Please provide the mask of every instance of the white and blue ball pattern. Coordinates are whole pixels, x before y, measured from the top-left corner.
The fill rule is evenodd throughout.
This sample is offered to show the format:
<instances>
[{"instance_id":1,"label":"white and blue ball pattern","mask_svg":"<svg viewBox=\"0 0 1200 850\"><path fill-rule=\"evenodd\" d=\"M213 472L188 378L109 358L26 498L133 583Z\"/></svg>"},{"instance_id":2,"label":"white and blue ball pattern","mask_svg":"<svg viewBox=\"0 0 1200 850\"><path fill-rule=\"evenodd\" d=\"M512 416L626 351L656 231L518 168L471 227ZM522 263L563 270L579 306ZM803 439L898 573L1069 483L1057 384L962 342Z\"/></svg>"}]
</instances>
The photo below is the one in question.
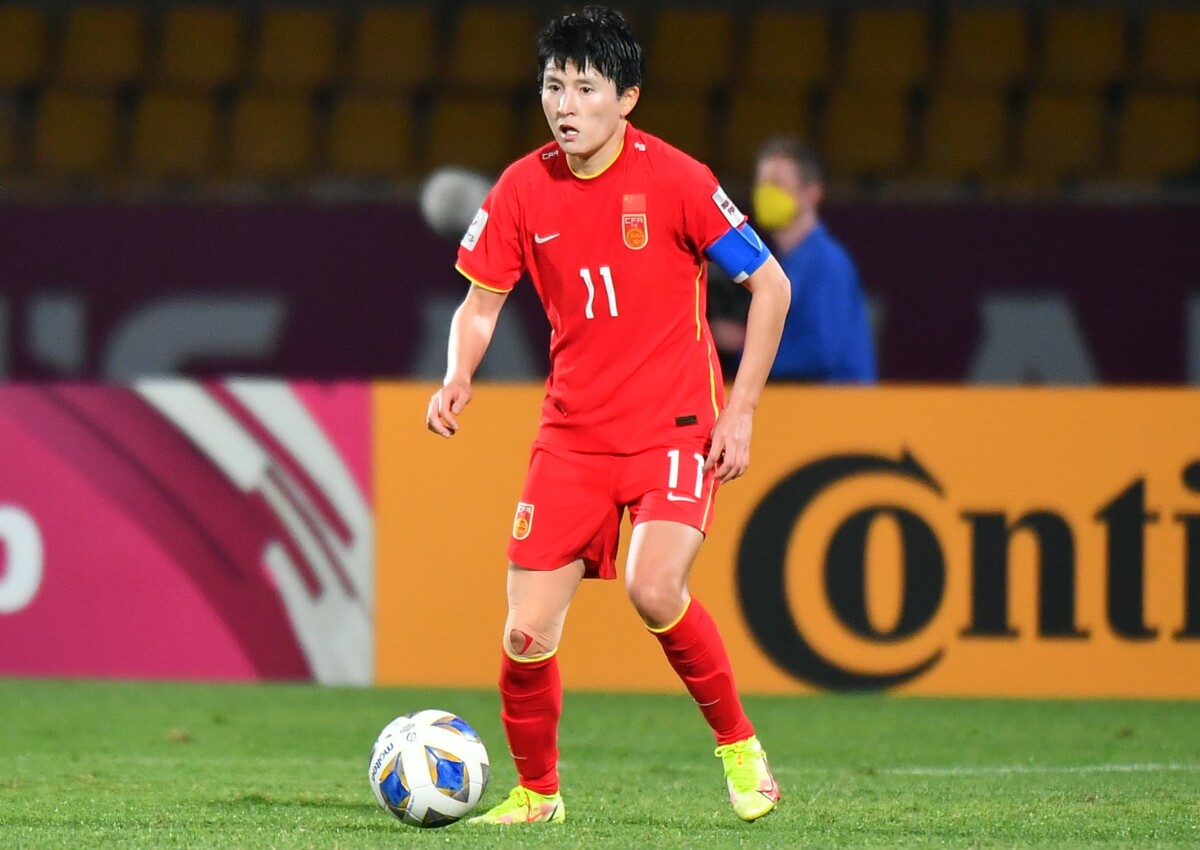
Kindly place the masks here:
<instances>
[{"instance_id":1,"label":"white and blue ball pattern","mask_svg":"<svg viewBox=\"0 0 1200 850\"><path fill-rule=\"evenodd\" d=\"M489 775L488 755L480 737L468 723L451 712L427 709L396 718L383 729L372 747L368 774L371 787L379 804L406 824L425 828L446 826L464 817L477 805L487 786Z\"/></svg>"}]
</instances>

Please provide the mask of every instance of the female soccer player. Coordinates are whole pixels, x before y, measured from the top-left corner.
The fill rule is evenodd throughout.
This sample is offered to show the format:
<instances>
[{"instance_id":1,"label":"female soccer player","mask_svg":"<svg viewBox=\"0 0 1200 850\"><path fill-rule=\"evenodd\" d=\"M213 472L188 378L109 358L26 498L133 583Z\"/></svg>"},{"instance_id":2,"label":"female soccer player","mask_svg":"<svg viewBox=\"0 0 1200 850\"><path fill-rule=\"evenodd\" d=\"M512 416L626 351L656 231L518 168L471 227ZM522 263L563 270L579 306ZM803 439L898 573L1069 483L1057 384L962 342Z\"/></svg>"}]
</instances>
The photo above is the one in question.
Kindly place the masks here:
<instances>
[{"instance_id":1,"label":"female soccer player","mask_svg":"<svg viewBox=\"0 0 1200 850\"><path fill-rule=\"evenodd\" d=\"M714 493L748 468L753 415L776 351L790 298L790 285L777 262L705 166L627 121L640 96L643 53L622 15L599 5L551 20L538 37L538 71L543 109L554 140L506 168L461 241L456 268L472 283L450 326L447 378L427 406L427 428L447 438L455 433L504 302L523 271L528 270L551 324L550 371L541 419L508 548L508 604L500 678L501 716L520 781L507 799L473 821L496 824L559 822L566 818L557 771L557 728L563 702L556 653L569 604L584 577L614 578L619 526L627 509L633 528L625 575L627 595L712 728L734 811L747 821L773 810L780 794L753 726L742 709L726 650L713 619L688 590L688 575L711 521ZM728 401L705 313L707 260L714 262L752 293L744 352Z\"/></svg>"}]
</instances>

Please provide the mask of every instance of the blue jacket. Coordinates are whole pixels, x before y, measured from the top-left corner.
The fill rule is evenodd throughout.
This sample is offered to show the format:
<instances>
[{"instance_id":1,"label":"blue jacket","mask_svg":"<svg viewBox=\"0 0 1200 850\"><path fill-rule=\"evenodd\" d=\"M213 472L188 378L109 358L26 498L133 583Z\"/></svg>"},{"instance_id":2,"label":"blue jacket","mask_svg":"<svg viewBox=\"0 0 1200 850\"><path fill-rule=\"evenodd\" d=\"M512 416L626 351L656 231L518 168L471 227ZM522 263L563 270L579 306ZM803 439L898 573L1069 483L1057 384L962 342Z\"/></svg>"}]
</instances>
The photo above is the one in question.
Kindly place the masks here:
<instances>
[{"instance_id":1,"label":"blue jacket","mask_svg":"<svg viewBox=\"0 0 1200 850\"><path fill-rule=\"evenodd\" d=\"M785 323L779 350L770 374L772 380L804 380L837 383L873 383L878 379L866 304L855 265L843 246L830 234L823 224L819 223L802 242L779 260L792 285L792 301Z\"/></svg>"}]
</instances>

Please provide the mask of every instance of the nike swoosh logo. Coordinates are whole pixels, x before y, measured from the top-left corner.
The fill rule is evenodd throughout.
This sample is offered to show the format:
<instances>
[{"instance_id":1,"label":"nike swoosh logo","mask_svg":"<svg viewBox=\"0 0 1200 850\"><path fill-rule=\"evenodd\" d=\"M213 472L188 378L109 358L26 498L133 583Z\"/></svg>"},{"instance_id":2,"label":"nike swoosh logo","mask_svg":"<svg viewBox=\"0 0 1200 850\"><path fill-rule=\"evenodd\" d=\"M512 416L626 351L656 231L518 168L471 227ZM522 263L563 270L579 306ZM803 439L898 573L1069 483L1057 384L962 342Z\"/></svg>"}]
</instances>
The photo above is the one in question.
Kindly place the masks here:
<instances>
[{"instance_id":1,"label":"nike swoosh logo","mask_svg":"<svg viewBox=\"0 0 1200 850\"><path fill-rule=\"evenodd\" d=\"M668 491L667 495L668 501L678 501L697 502L697 499L689 496L679 495Z\"/></svg>"},{"instance_id":2,"label":"nike swoosh logo","mask_svg":"<svg viewBox=\"0 0 1200 850\"><path fill-rule=\"evenodd\" d=\"M535 233L534 237L534 241L538 244L543 244L549 241L558 237L561 233L554 233L543 237Z\"/></svg>"}]
</instances>

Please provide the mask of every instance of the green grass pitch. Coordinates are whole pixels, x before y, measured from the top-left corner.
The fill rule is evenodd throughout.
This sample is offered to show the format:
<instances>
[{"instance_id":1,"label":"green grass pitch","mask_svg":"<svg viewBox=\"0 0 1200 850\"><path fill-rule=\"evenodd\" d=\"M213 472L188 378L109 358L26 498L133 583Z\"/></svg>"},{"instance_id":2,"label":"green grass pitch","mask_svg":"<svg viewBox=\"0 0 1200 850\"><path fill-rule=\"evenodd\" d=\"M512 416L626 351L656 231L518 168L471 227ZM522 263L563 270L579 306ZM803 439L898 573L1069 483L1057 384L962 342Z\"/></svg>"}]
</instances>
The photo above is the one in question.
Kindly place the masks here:
<instances>
[{"instance_id":1,"label":"green grass pitch","mask_svg":"<svg viewBox=\"0 0 1200 850\"><path fill-rule=\"evenodd\" d=\"M757 823L743 824L730 812L708 730L686 697L567 693L561 740L567 824L524 828L482 828L461 823L428 832L403 826L377 806L365 779L368 748L378 730L399 713L430 707L456 711L477 726L489 746L494 773L483 806L500 800L515 780L498 719L498 700L493 692L326 688L304 685L217 685L0 679L0 848L346 848L454 847L647 848L1196 848L1200 842L1200 705L1185 702L964 700L861 696L758 697L746 700L785 793L779 811Z\"/></svg>"}]
</instances>

